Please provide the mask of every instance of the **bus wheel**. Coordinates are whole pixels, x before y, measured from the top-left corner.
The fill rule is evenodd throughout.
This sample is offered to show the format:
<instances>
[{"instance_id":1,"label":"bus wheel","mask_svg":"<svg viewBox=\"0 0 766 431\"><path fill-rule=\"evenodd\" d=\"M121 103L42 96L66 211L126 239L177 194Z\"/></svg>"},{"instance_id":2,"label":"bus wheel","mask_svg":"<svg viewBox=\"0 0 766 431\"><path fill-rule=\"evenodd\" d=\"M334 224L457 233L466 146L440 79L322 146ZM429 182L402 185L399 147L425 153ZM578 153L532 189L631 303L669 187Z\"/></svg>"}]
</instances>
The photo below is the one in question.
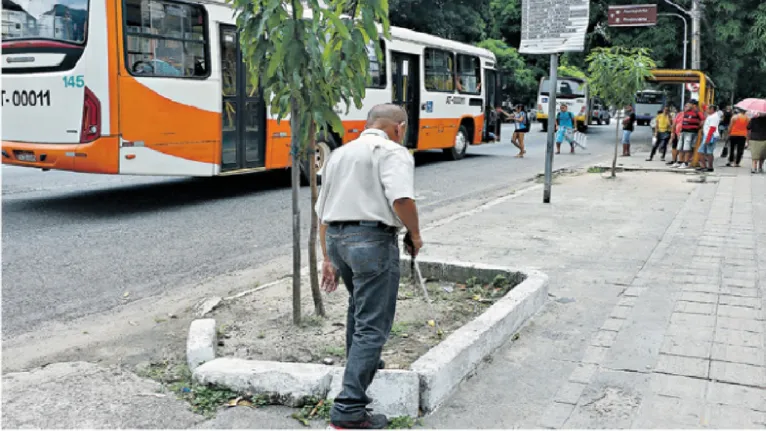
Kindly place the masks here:
<instances>
[{"instance_id":1,"label":"bus wheel","mask_svg":"<svg viewBox=\"0 0 766 431\"><path fill-rule=\"evenodd\" d=\"M450 160L458 160L462 159L465 155L470 141L469 140L467 131L464 126L461 125L455 138L454 146L451 148L447 148L443 150Z\"/></svg>"},{"instance_id":2,"label":"bus wheel","mask_svg":"<svg viewBox=\"0 0 766 431\"><path fill-rule=\"evenodd\" d=\"M314 157L309 161L305 161L301 163L302 185L310 185L310 167L309 162L313 162L315 166L317 175L317 183L321 185L321 176L333 150L336 146L335 141L331 136L319 137L317 138Z\"/></svg>"}]
</instances>

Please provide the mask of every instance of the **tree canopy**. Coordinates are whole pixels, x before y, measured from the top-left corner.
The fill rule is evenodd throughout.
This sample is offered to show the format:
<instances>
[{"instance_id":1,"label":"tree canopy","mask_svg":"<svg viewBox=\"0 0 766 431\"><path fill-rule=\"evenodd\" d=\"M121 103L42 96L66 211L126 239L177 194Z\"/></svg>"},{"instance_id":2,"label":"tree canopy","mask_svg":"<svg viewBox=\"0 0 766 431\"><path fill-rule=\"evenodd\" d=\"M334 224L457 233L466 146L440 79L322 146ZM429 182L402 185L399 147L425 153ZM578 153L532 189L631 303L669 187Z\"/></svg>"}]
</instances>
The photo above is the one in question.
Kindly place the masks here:
<instances>
[{"instance_id":1,"label":"tree canopy","mask_svg":"<svg viewBox=\"0 0 766 431\"><path fill-rule=\"evenodd\" d=\"M718 88L717 94L721 102L748 97L766 97L766 22L766 3L761 0L704 0L703 4L702 37L702 70L710 76ZM390 17L392 25L405 27L472 44L490 41L483 45L493 51L492 46L504 52L506 46L514 51L520 44L522 0L391 0ZM649 49L659 68L682 68L683 24L678 17L660 16L656 26L633 28L611 28L607 26L607 12L609 4L643 4L647 0L591 0L590 20L585 53L569 53L562 56L562 63L576 70L586 70L586 55L594 48L618 46ZM506 71L520 73L524 78L510 78L512 85L522 92L514 93L514 100L532 100L537 87L519 85L531 73L534 83L548 73L548 55L520 55L521 62L507 61L511 68ZM658 7L660 13L681 13L678 9L660 0ZM672 0L687 10L691 9L691 0ZM689 52L687 66L691 68L691 52ZM687 17L689 24L691 34L691 18Z\"/></svg>"}]
</instances>

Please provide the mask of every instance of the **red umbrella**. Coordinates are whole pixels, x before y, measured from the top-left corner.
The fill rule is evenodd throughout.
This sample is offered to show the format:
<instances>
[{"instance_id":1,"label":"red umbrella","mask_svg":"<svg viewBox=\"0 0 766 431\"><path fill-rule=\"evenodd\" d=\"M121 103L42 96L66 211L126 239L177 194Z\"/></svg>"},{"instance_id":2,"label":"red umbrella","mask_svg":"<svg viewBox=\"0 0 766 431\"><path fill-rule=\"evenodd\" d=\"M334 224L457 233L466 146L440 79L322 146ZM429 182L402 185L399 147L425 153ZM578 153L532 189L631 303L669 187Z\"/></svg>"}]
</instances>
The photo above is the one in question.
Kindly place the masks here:
<instances>
[{"instance_id":1,"label":"red umbrella","mask_svg":"<svg viewBox=\"0 0 766 431\"><path fill-rule=\"evenodd\" d=\"M735 106L739 108L750 112L762 114L766 114L766 100L762 99L753 98L749 98L742 101L735 105Z\"/></svg>"}]
</instances>

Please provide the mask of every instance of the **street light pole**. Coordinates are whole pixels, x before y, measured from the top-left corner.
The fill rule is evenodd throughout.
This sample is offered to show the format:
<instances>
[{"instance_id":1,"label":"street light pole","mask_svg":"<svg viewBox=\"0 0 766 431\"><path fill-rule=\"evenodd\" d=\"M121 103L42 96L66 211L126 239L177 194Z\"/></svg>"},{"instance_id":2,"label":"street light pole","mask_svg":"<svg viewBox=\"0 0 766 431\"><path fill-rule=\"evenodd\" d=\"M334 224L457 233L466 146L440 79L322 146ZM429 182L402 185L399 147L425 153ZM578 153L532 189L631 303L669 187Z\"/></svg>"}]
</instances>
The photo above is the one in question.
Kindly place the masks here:
<instances>
[{"instance_id":1,"label":"street light pole","mask_svg":"<svg viewBox=\"0 0 766 431\"><path fill-rule=\"evenodd\" d=\"M692 0L692 8L691 12L692 22L692 70L700 70L701 66L701 53L700 24L700 17L701 13L700 8L700 0Z\"/></svg>"},{"instance_id":2,"label":"street light pole","mask_svg":"<svg viewBox=\"0 0 766 431\"><path fill-rule=\"evenodd\" d=\"M687 68L687 60L688 38L688 24L687 20L683 15L674 13L661 13L657 15L664 16L674 16L682 19L684 24L684 29L683 52L683 69L686 70ZM681 102L680 107L682 110L685 103L685 89L682 84L681 93Z\"/></svg>"}]
</instances>

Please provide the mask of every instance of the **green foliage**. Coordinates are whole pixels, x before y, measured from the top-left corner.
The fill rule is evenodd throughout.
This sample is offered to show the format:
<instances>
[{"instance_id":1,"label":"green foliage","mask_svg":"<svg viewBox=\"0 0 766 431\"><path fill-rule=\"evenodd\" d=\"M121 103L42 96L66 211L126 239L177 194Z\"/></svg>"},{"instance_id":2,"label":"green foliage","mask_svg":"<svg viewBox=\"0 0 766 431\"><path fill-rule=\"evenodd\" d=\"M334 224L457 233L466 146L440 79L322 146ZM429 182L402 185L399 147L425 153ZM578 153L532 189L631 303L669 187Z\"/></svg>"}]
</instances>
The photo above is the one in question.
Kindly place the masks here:
<instances>
[{"instance_id":1,"label":"green foliage","mask_svg":"<svg viewBox=\"0 0 766 431\"><path fill-rule=\"evenodd\" d=\"M613 47L611 48L597 48L591 51L587 58L588 65L589 87L592 95L601 99L608 105L613 105L618 108L633 103L636 92L644 88L646 79L651 77L651 70L657 66L654 61L649 55L649 50L644 48L633 48Z\"/></svg>"},{"instance_id":2,"label":"green foliage","mask_svg":"<svg viewBox=\"0 0 766 431\"><path fill-rule=\"evenodd\" d=\"M561 63L558 67L557 72L558 70L559 77L564 77L579 78L586 79L586 74L576 66L570 64L566 56L561 56Z\"/></svg>"},{"instance_id":3,"label":"green foliage","mask_svg":"<svg viewBox=\"0 0 766 431\"><path fill-rule=\"evenodd\" d=\"M401 416L397 417L389 418L389 423L386 429L410 429L417 425L420 426L422 425L419 419L415 419L409 416Z\"/></svg>"},{"instance_id":4,"label":"green foliage","mask_svg":"<svg viewBox=\"0 0 766 431\"><path fill-rule=\"evenodd\" d=\"M321 419L325 421L330 421L330 412L332 408L333 402L332 400L319 399L315 398L310 398L300 410L300 411L293 413L292 417L305 426L310 427L310 420Z\"/></svg>"},{"instance_id":5,"label":"green foliage","mask_svg":"<svg viewBox=\"0 0 766 431\"><path fill-rule=\"evenodd\" d=\"M490 18L489 0L390 0L390 18L393 25L411 29L466 43L475 43L487 37Z\"/></svg>"},{"instance_id":6,"label":"green foliage","mask_svg":"<svg viewBox=\"0 0 766 431\"><path fill-rule=\"evenodd\" d=\"M330 127L337 132L344 131L340 119L334 108L339 102L348 107L352 105L359 107L365 94L367 75L369 60L366 50L370 43L378 40L378 24L382 25L383 34L388 35L388 0L326 0L322 6L319 0L309 0L304 3L299 0L228 0L234 5L245 60L248 64L253 85L264 93L272 111L280 121L293 112L301 114L291 132L299 138L293 140L293 156L297 155L309 140L311 130L325 130ZM372 43L379 59L382 55L378 43ZM302 148L295 148L297 142Z\"/></svg>"},{"instance_id":7,"label":"green foliage","mask_svg":"<svg viewBox=\"0 0 766 431\"><path fill-rule=\"evenodd\" d=\"M511 99L515 102L520 101L527 102L534 99L536 96L538 82L532 69L528 68L524 59L515 48L508 46L505 42L495 39L482 40L477 46L491 51L496 55L498 68L503 74L504 79L503 86L503 94L505 99Z\"/></svg>"}]
</instances>

